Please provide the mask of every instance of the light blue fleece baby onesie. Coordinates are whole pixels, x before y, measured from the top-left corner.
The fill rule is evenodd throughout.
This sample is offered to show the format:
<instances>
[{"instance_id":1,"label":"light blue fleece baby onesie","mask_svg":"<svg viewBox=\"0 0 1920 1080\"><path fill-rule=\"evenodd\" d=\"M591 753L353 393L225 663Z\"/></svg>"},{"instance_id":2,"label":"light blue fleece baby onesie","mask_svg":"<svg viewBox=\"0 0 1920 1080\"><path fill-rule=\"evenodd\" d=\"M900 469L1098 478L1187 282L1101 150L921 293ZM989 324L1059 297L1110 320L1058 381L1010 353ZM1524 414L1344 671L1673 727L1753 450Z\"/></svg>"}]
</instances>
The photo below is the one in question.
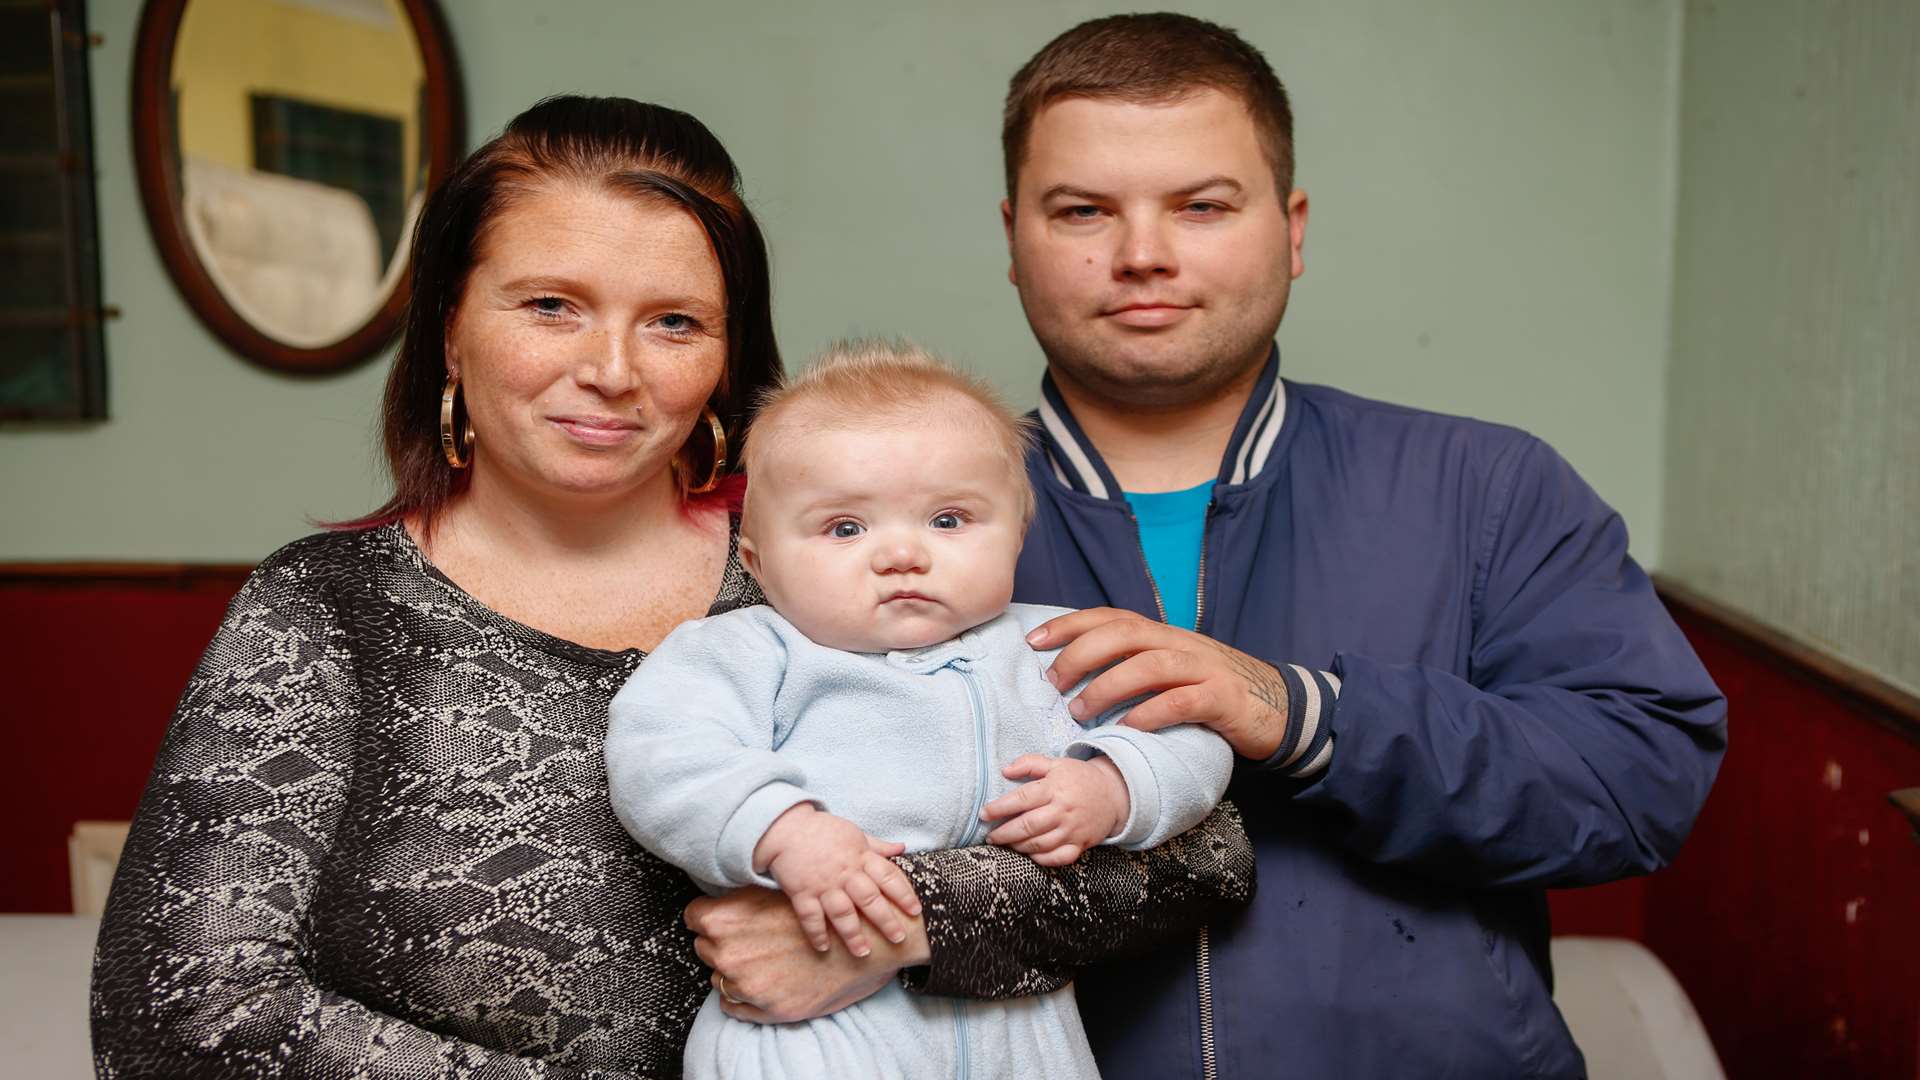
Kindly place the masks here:
<instances>
[{"instance_id":1,"label":"light blue fleece baby onesie","mask_svg":"<svg viewBox=\"0 0 1920 1080\"><path fill-rule=\"evenodd\" d=\"M1024 634L1067 609L1015 604L1003 615L936 646L881 654L848 653L815 645L769 606L754 606L682 625L660 644L612 702L607 757L613 806L621 821L647 849L685 870L708 891L775 882L752 869L752 850L771 823L791 806L807 800L913 852L984 843L981 806L1013 788L999 770L1021 754L1111 758L1127 781L1130 817L1110 842L1134 849L1154 846L1200 822L1224 794L1233 761L1227 744L1205 728L1178 727L1150 733L1115 725L1117 709L1087 729L1068 715L1065 698L1042 677L1055 654L1028 647ZM813 1022L763 1026L728 1018L710 993L694 1024L684 1063L689 1080L876 1077L1097 1077L1070 988L1008 1001L979 1001L912 994L895 982L860 1003Z\"/></svg>"}]
</instances>

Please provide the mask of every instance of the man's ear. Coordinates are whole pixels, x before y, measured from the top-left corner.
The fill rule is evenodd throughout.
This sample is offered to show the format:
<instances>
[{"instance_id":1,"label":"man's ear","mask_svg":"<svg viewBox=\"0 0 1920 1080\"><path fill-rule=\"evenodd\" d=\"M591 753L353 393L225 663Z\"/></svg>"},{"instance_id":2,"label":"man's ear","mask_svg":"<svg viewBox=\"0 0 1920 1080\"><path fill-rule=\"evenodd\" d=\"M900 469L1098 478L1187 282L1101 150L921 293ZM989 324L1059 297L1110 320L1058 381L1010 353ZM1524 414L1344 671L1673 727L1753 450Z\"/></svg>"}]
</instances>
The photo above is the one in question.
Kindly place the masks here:
<instances>
[{"instance_id":1,"label":"man's ear","mask_svg":"<svg viewBox=\"0 0 1920 1080\"><path fill-rule=\"evenodd\" d=\"M1007 274L1009 282L1017 287L1018 285L1016 270L1012 262L1011 252L1014 230L1014 220L1012 203L1010 199L1003 199L1000 204L1000 209L1004 231L1009 248L1009 265Z\"/></svg>"},{"instance_id":2,"label":"man's ear","mask_svg":"<svg viewBox=\"0 0 1920 1080\"><path fill-rule=\"evenodd\" d=\"M1295 188L1286 198L1286 208L1291 254L1291 277L1297 280L1304 272L1303 246L1309 211L1308 195L1303 189Z\"/></svg>"}]
</instances>

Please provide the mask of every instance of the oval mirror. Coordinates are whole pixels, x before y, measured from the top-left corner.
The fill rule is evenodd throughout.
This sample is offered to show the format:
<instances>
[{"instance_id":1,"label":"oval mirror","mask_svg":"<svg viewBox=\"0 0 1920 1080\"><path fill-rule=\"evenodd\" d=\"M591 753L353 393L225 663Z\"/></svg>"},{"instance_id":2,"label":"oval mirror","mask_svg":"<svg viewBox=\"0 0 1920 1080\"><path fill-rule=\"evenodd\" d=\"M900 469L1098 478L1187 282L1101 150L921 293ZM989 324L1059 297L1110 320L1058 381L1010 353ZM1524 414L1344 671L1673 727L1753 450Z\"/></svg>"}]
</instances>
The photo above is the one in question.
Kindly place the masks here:
<instances>
[{"instance_id":1,"label":"oval mirror","mask_svg":"<svg viewBox=\"0 0 1920 1080\"><path fill-rule=\"evenodd\" d=\"M340 371L370 357L388 343L406 304L408 239L426 194L456 163L464 135L459 83L448 37L434 0L149 0L140 25L133 82L136 167L148 221L164 262L191 307L213 332L243 357L277 371L308 373Z\"/></svg>"}]
</instances>

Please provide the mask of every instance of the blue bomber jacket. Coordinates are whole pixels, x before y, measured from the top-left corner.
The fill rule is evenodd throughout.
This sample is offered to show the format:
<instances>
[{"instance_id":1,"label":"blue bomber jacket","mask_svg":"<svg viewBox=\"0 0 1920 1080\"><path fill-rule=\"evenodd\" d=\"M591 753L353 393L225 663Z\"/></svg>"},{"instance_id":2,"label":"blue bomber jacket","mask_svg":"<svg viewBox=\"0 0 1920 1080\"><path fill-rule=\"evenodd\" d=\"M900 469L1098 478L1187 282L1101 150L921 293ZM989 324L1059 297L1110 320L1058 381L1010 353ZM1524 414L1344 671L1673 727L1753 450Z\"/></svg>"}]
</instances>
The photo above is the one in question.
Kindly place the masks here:
<instances>
[{"instance_id":1,"label":"blue bomber jacket","mask_svg":"<svg viewBox=\"0 0 1920 1080\"><path fill-rule=\"evenodd\" d=\"M1202 551L1199 631L1291 673L1294 750L1268 762L1239 761L1231 791L1257 851L1259 888L1251 906L1184 944L1086 969L1078 984L1080 1004L1102 1072L1111 1080L1182 1078L1575 1077L1584 1063L1552 1001L1545 888L1597 884L1661 867L1674 857L1706 796L1725 746L1725 701L1630 556L1625 524L1546 444L1516 429L1394 406L1280 378L1276 350L1240 417L1213 491ZM1160 611L1132 517L1118 485L1049 380L1039 415L1043 434L1028 463L1039 505L1018 567L1016 599L1031 603Z\"/></svg>"}]
</instances>

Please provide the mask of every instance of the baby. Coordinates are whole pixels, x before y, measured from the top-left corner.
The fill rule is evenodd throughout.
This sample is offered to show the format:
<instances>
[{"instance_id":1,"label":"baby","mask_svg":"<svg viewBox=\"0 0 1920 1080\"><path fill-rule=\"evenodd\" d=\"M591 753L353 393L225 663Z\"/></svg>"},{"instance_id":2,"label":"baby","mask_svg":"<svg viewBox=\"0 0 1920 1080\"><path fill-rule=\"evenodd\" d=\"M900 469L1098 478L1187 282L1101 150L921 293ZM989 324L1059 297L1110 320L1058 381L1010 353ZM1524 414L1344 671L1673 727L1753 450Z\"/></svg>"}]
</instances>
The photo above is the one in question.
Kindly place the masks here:
<instances>
[{"instance_id":1,"label":"baby","mask_svg":"<svg viewBox=\"0 0 1920 1080\"><path fill-rule=\"evenodd\" d=\"M1070 863L1094 843L1150 848L1200 822L1225 792L1232 753L1215 734L1193 726L1148 733L1115 724L1117 709L1082 727L1045 675L1054 654L1033 651L1024 635L1064 609L1011 604L1015 566L1034 503L1023 462L1027 431L987 387L911 346L864 343L839 347L763 401L751 432L739 552L770 603L684 624L658 646L612 703L607 755L614 808L638 841L713 892L757 883L786 893L816 949L843 945L865 956L868 925L898 942L917 907L910 886L885 853L1004 843L1049 866ZM728 1018L712 993L694 1023L685 1061L687 1077L1097 1077L1070 989L1003 1002L912 995L896 982L851 1007L812 1022L763 1026ZM1023 811L989 831L986 806L1024 781Z\"/></svg>"}]
</instances>

